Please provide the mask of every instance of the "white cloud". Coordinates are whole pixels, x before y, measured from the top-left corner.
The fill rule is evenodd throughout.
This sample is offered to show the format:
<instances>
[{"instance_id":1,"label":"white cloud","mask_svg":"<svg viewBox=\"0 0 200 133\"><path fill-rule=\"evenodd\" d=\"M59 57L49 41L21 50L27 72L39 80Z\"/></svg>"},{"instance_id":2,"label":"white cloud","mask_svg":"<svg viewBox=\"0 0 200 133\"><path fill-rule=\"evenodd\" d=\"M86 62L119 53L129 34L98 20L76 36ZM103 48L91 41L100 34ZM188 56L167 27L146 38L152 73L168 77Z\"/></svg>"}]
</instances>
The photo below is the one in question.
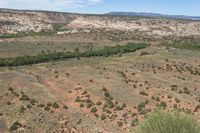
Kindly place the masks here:
<instances>
[{"instance_id":1,"label":"white cloud","mask_svg":"<svg viewBox=\"0 0 200 133\"><path fill-rule=\"evenodd\" d=\"M0 0L0 8L10 8L19 9L42 10L54 10L63 11L67 9L79 8L82 7L86 6L93 5L101 3L101 0Z\"/></svg>"}]
</instances>

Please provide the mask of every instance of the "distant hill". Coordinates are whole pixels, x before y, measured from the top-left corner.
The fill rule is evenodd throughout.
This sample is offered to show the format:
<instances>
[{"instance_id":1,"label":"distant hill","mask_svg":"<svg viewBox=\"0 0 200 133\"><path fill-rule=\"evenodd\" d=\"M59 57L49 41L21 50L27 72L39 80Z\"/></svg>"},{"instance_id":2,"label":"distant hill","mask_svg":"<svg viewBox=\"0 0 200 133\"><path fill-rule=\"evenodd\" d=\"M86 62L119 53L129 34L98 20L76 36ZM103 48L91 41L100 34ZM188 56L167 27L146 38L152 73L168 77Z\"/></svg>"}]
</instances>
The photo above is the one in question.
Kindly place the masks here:
<instances>
[{"instance_id":1,"label":"distant hill","mask_svg":"<svg viewBox=\"0 0 200 133\"><path fill-rule=\"evenodd\" d=\"M136 16L151 17L166 18L181 19L197 20L200 20L200 16L194 16L178 15L169 15L156 13L152 13L138 12L110 12L105 14L112 15L128 16Z\"/></svg>"},{"instance_id":2,"label":"distant hill","mask_svg":"<svg viewBox=\"0 0 200 133\"><path fill-rule=\"evenodd\" d=\"M156 36L160 37L167 36L200 36L200 17L180 16L166 15L150 13L140 13L118 12L113 12L106 14L85 14L71 13L48 11L27 10L7 9L0 9L0 37L5 38L8 36L5 34L12 34L28 32L39 32L43 31L50 32L55 32L59 34L78 33L83 33L83 34L95 31L99 36L104 36L104 33L101 34L101 32L109 33L109 38L113 38L113 36L110 36L110 32L114 33L114 37L117 38L116 33L121 35L121 33L125 32L130 34L124 34L124 38L130 37L131 38L137 38L143 34L143 36L152 38L152 36ZM176 21L178 17L179 21ZM134 36L138 35L137 37Z\"/></svg>"}]
</instances>

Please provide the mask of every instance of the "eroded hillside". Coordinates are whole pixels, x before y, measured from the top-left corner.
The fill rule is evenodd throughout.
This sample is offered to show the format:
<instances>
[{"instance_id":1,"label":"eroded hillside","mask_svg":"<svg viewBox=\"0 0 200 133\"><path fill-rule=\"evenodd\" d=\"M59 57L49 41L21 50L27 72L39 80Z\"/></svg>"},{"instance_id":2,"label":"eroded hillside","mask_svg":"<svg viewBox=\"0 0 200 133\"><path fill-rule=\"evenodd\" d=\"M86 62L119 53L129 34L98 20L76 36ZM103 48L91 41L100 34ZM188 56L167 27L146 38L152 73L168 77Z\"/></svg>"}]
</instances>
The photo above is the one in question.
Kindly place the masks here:
<instances>
[{"instance_id":1,"label":"eroded hillside","mask_svg":"<svg viewBox=\"0 0 200 133\"><path fill-rule=\"evenodd\" d=\"M87 29L86 33L87 32L91 32L91 30L96 30L102 29L108 31L122 31L127 33L141 33L147 36L200 36L200 21L184 20L166 19L138 17L115 16L101 15L92 15L74 14L54 12L30 11L26 11L10 10L2 9L0 12L0 33L12 33L32 31L34 32L45 31L51 31L56 29L56 24L60 24L60 26L65 29L74 29L67 32L61 32L58 34L75 33L82 29Z\"/></svg>"}]
</instances>

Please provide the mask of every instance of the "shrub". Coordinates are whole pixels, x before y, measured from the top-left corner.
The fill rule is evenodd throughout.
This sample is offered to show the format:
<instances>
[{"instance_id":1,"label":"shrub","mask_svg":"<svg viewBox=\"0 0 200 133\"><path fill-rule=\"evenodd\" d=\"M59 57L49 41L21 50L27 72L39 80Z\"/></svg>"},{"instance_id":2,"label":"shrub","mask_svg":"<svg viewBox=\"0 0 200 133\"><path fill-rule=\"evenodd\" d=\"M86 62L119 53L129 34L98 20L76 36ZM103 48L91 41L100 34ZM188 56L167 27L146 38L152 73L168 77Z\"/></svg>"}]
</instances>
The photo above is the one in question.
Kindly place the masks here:
<instances>
[{"instance_id":1,"label":"shrub","mask_svg":"<svg viewBox=\"0 0 200 133\"><path fill-rule=\"evenodd\" d=\"M106 119L106 115L104 114L101 115L101 120L105 120Z\"/></svg>"},{"instance_id":2,"label":"shrub","mask_svg":"<svg viewBox=\"0 0 200 133\"><path fill-rule=\"evenodd\" d=\"M105 109L105 112L109 114L113 113L108 109Z\"/></svg>"},{"instance_id":3,"label":"shrub","mask_svg":"<svg viewBox=\"0 0 200 133\"><path fill-rule=\"evenodd\" d=\"M88 100L87 98L85 102L88 103L92 103L92 101L89 97Z\"/></svg>"},{"instance_id":4,"label":"shrub","mask_svg":"<svg viewBox=\"0 0 200 133\"><path fill-rule=\"evenodd\" d=\"M54 102L52 106L55 108L59 108L59 104L55 102Z\"/></svg>"},{"instance_id":5,"label":"shrub","mask_svg":"<svg viewBox=\"0 0 200 133\"><path fill-rule=\"evenodd\" d=\"M131 126L137 126L139 122L138 118L134 118L131 123Z\"/></svg>"},{"instance_id":6,"label":"shrub","mask_svg":"<svg viewBox=\"0 0 200 133\"><path fill-rule=\"evenodd\" d=\"M98 118L99 118L99 115L98 114L94 114L95 117Z\"/></svg>"},{"instance_id":7,"label":"shrub","mask_svg":"<svg viewBox=\"0 0 200 133\"><path fill-rule=\"evenodd\" d=\"M126 104L124 102L122 105L122 108L125 108L126 106Z\"/></svg>"},{"instance_id":8,"label":"shrub","mask_svg":"<svg viewBox=\"0 0 200 133\"><path fill-rule=\"evenodd\" d=\"M14 90L11 86L10 88L9 86L8 91L13 92Z\"/></svg>"},{"instance_id":9,"label":"shrub","mask_svg":"<svg viewBox=\"0 0 200 133\"><path fill-rule=\"evenodd\" d=\"M34 106L35 104L36 102L37 104L37 101L33 99L31 99L30 102L30 104Z\"/></svg>"},{"instance_id":10,"label":"shrub","mask_svg":"<svg viewBox=\"0 0 200 133\"><path fill-rule=\"evenodd\" d=\"M63 106L64 109L68 109L68 106L66 105Z\"/></svg>"},{"instance_id":11,"label":"shrub","mask_svg":"<svg viewBox=\"0 0 200 133\"><path fill-rule=\"evenodd\" d=\"M124 126L122 125L124 124L120 121L116 123L118 124L117 125L120 127Z\"/></svg>"},{"instance_id":12,"label":"shrub","mask_svg":"<svg viewBox=\"0 0 200 133\"><path fill-rule=\"evenodd\" d=\"M97 108L95 107L94 106L91 110L92 113L96 113L97 112Z\"/></svg>"},{"instance_id":13,"label":"shrub","mask_svg":"<svg viewBox=\"0 0 200 133\"><path fill-rule=\"evenodd\" d=\"M103 86L102 91L107 92L107 89L104 87Z\"/></svg>"},{"instance_id":14,"label":"shrub","mask_svg":"<svg viewBox=\"0 0 200 133\"><path fill-rule=\"evenodd\" d=\"M194 112L198 112L199 108L200 110L200 105L197 105L194 110Z\"/></svg>"},{"instance_id":15,"label":"shrub","mask_svg":"<svg viewBox=\"0 0 200 133\"><path fill-rule=\"evenodd\" d=\"M115 108L115 110L119 110L118 111L122 110L122 107L119 105L118 104Z\"/></svg>"},{"instance_id":16,"label":"shrub","mask_svg":"<svg viewBox=\"0 0 200 133\"><path fill-rule=\"evenodd\" d=\"M190 90L186 87L183 88L185 94L190 94Z\"/></svg>"},{"instance_id":17,"label":"shrub","mask_svg":"<svg viewBox=\"0 0 200 133\"><path fill-rule=\"evenodd\" d=\"M87 106L87 108L91 108L92 107L92 103L88 103Z\"/></svg>"},{"instance_id":18,"label":"shrub","mask_svg":"<svg viewBox=\"0 0 200 133\"><path fill-rule=\"evenodd\" d=\"M27 109L22 105L21 104L19 112L21 113L25 113L23 112Z\"/></svg>"},{"instance_id":19,"label":"shrub","mask_svg":"<svg viewBox=\"0 0 200 133\"><path fill-rule=\"evenodd\" d=\"M45 107L44 110L46 111L50 111L50 108L49 107Z\"/></svg>"},{"instance_id":20,"label":"shrub","mask_svg":"<svg viewBox=\"0 0 200 133\"><path fill-rule=\"evenodd\" d=\"M162 100L158 106L164 109L166 109L167 105L167 103L163 101Z\"/></svg>"},{"instance_id":21,"label":"shrub","mask_svg":"<svg viewBox=\"0 0 200 133\"><path fill-rule=\"evenodd\" d=\"M81 124L82 123L82 119L80 118L77 123L77 124Z\"/></svg>"},{"instance_id":22,"label":"shrub","mask_svg":"<svg viewBox=\"0 0 200 133\"><path fill-rule=\"evenodd\" d=\"M135 133L200 133L200 128L196 120L195 120L189 115L177 113L169 113L162 111L157 111L148 115L146 119L141 123L140 123L138 128L136 129Z\"/></svg>"},{"instance_id":23,"label":"shrub","mask_svg":"<svg viewBox=\"0 0 200 133\"><path fill-rule=\"evenodd\" d=\"M175 98L175 100L178 104L180 101L180 100L181 99Z\"/></svg>"},{"instance_id":24,"label":"shrub","mask_svg":"<svg viewBox=\"0 0 200 133\"><path fill-rule=\"evenodd\" d=\"M98 106L102 105L102 103L103 102L99 101L95 104Z\"/></svg>"},{"instance_id":25,"label":"shrub","mask_svg":"<svg viewBox=\"0 0 200 133\"><path fill-rule=\"evenodd\" d=\"M147 95L149 94L144 91L140 91L140 95L149 96Z\"/></svg>"},{"instance_id":26,"label":"shrub","mask_svg":"<svg viewBox=\"0 0 200 133\"><path fill-rule=\"evenodd\" d=\"M82 103L81 102L80 107L84 107L84 104Z\"/></svg>"},{"instance_id":27,"label":"shrub","mask_svg":"<svg viewBox=\"0 0 200 133\"><path fill-rule=\"evenodd\" d=\"M46 105L47 107L51 107L52 105L52 103L47 103Z\"/></svg>"},{"instance_id":28,"label":"shrub","mask_svg":"<svg viewBox=\"0 0 200 133\"><path fill-rule=\"evenodd\" d=\"M77 97L75 100L75 102L81 102L81 99Z\"/></svg>"},{"instance_id":29,"label":"shrub","mask_svg":"<svg viewBox=\"0 0 200 133\"><path fill-rule=\"evenodd\" d=\"M172 96L170 95L167 96L169 97L167 98L172 99Z\"/></svg>"},{"instance_id":30,"label":"shrub","mask_svg":"<svg viewBox=\"0 0 200 133\"><path fill-rule=\"evenodd\" d=\"M30 109L31 107L32 109L32 107L29 103L26 107Z\"/></svg>"},{"instance_id":31,"label":"shrub","mask_svg":"<svg viewBox=\"0 0 200 133\"><path fill-rule=\"evenodd\" d=\"M149 53L145 51L141 51L140 56L148 55Z\"/></svg>"},{"instance_id":32,"label":"shrub","mask_svg":"<svg viewBox=\"0 0 200 133\"><path fill-rule=\"evenodd\" d=\"M107 92L105 92L104 95L105 97L109 97L111 95Z\"/></svg>"},{"instance_id":33,"label":"shrub","mask_svg":"<svg viewBox=\"0 0 200 133\"><path fill-rule=\"evenodd\" d=\"M20 99L22 101L29 101L30 99L27 95L23 94Z\"/></svg>"},{"instance_id":34,"label":"shrub","mask_svg":"<svg viewBox=\"0 0 200 133\"><path fill-rule=\"evenodd\" d=\"M36 106L41 108L46 106L43 104L39 104Z\"/></svg>"},{"instance_id":35,"label":"shrub","mask_svg":"<svg viewBox=\"0 0 200 133\"><path fill-rule=\"evenodd\" d=\"M16 130L21 127L22 127L22 124L18 122L14 122L12 126L11 125L10 130L13 130L11 131Z\"/></svg>"},{"instance_id":36,"label":"shrub","mask_svg":"<svg viewBox=\"0 0 200 133\"><path fill-rule=\"evenodd\" d=\"M146 106L145 102L141 102L138 106L138 111L139 111L143 108L145 108L145 104Z\"/></svg>"}]
</instances>

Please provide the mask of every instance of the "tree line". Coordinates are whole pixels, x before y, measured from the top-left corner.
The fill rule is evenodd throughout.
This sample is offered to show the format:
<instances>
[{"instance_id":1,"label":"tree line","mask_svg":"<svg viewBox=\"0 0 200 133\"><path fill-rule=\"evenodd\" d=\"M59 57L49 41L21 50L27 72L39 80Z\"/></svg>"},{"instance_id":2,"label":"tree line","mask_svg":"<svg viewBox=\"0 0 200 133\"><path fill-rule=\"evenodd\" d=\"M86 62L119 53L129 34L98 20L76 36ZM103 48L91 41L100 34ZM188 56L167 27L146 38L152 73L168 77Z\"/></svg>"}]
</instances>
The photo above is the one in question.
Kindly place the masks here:
<instances>
[{"instance_id":1,"label":"tree line","mask_svg":"<svg viewBox=\"0 0 200 133\"><path fill-rule=\"evenodd\" d=\"M103 49L97 50L90 50L82 52L81 51L69 52L59 52L44 54L33 55L17 57L5 58L1 58L0 61L0 66L18 66L34 64L47 62L51 61L62 60L73 58L86 57L99 56L103 56L107 57L111 55L120 54L130 52L134 52L137 50L142 49L147 47L148 45L144 43L129 43L125 45L107 46L106 45Z\"/></svg>"}]
</instances>

